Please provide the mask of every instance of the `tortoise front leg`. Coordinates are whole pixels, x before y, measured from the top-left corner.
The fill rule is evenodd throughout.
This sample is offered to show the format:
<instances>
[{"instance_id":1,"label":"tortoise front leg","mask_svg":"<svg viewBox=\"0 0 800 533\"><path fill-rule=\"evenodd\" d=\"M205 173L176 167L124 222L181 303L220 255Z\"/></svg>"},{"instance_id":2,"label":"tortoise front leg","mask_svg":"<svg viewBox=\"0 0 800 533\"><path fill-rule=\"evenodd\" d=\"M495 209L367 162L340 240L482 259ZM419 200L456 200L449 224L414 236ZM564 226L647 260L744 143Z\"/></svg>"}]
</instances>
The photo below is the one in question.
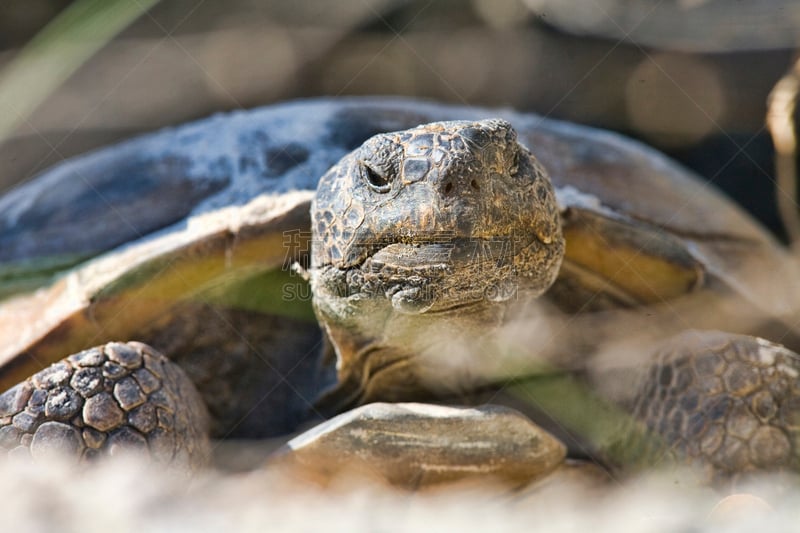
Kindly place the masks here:
<instances>
[{"instance_id":1,"label":"tortoise front leg","mask_svg":"<svg viewBox=\"0 0 800 533\"><path fill-rule=\"evenodd\" d=\"M711 480L735 479L742 474L783 471L800 471L800 356L783 347L755 337L718 332L690 330L670 339L657 350L652 365L639 384L629 406L635 421L645 428L644 454L638 456L649 463L676 462L699 466ZM638 449L628 439L628 452Z\"/></svg>"},{"instance_id":2,"label":"tortoise front leg","mask_svg":"<svg viewBox=\"0 0 800 533\"><path fill-rule=\"evenodd\" d=\"M31 455L36 459L57 455L83 460L128 450L136 450L147 453L156 460L180 467L195 468L209 462L208 415L197 391L181 369L152 348L139 342L119 343L112 342L69 356L34 375L0 395L0 449L5 448L10 455Z\"/></svg>"}]
</instances>

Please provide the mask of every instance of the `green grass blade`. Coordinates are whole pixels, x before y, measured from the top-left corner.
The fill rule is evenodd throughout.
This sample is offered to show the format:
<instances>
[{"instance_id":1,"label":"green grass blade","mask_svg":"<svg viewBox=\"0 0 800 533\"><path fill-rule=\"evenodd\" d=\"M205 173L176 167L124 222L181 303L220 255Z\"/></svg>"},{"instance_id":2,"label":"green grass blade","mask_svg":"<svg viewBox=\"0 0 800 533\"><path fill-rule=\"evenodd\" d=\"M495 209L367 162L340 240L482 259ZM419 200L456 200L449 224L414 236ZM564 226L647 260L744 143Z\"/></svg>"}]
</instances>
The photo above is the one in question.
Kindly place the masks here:
<instances>
[{"instance_id":1,"label":"green grass blade","mask_svg":"<svg viewBox=\"0 0 800 533\"><path fill-rule=\"evenodd\" d=\"M4 140L12 131L26 120L30 115L50 94L95 53L132 22L158 2L158 0L80 0L71 4L34 37L0 74L0 141Z\"/></svg>"}]
</instances>

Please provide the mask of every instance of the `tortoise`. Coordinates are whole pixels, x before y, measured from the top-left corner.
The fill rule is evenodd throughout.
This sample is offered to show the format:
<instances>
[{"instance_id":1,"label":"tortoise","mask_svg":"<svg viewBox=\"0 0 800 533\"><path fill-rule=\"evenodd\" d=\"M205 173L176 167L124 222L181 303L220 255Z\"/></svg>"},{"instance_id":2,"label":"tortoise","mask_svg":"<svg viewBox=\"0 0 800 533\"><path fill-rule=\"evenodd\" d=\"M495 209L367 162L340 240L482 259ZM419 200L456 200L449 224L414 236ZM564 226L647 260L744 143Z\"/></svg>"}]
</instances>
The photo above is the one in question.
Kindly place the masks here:
<instances>
[{"instance_id":1,"label":"tortoise","mask_svg":"<svg viewBox=\"0 0 800 533\"><path fill-rule=\"evenodd\" d=\"M660 452L699 464L717 478L758 470L798 469L799 360L789 349L754 335L797 346L791 323L797 298L786 279L794 279L796 266L774 239L731 203L659 153L614 134L512 111L451 106L400 99L322 99L296 102L222 116L143 137L63 163L0 199L8 291L104 251L111 250L63 274L48 288L9 299L0 310L1 366L0 441L14 453L47 454L54 445L85 457L138 445L180 464L201 464L209 453L201 437L208 412L213 437L263 437L288 433L308 422L374 401L467 401L496 396L510 380L526 375L569 373L620 406L657 438ZM322 330L308 317L309 294ZM107 225L118 216L124 225Z\"/></svg>"}]
</instances>

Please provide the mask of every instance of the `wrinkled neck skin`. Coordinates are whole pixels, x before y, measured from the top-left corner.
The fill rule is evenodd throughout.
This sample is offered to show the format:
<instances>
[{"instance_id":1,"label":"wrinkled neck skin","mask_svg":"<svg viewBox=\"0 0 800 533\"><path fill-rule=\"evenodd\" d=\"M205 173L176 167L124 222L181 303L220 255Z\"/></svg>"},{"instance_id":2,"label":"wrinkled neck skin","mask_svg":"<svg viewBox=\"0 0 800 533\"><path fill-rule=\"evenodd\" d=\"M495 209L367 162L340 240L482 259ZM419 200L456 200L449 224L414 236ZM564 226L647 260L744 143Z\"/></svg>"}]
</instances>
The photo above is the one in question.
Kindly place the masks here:
<instances>
[{"instance_id":1,"label":"wrinkled neck skin","mask_svg":"<svg viewBox=\"0 0 800 533\"><path fill-rule=\"evenodd\" d=\"M515 346L513 334L507 335L504 326L524 314L527 327L550 331L546 323L550 316L539 298L539 290L521 289L508 282L504 289L489 288L492 298L475 298L445 309L408 312L407 304L394 306L391 294L424 290L418 286L419 280L390 285L384 294L358 292L345 295L340 291L348 278L364 272L343 271L329 266L314 271L311 278L315 311L337 352L337 369L342 385L359 391L356 403L375 401L400 401L429 396L452 396L462 394L481 386L517 376L539 372L544 362L531 357L530 346ZM446 286L455 290L444 278L440 286L433 285L427 289L434 293ZM496 296L499 290L509 291L501 298ZM464 284L464 294L475 292ZM458 277L454 281L469 279Z\"/></svg>"},{"instance_id":2,"label":"wrinkled neck skin","mask_svg":"<svg viewBox=\"0 0 800 533\"><path fill-rule=\"evenodd\" d=\"M358 392L353 404L376 400L416 399L426 392L436 395L456 393L520 373L517 363L496 346L503 325L522 308L529 315L534 301L549 288L557 276L564 251L559 214L550 178L532 155L518 143L513 128L502 120L436 123L371 138L322 177L312 208L312 263L309 272L315 310L336 351L340 384Z\"/></svg>"}]
</instances>

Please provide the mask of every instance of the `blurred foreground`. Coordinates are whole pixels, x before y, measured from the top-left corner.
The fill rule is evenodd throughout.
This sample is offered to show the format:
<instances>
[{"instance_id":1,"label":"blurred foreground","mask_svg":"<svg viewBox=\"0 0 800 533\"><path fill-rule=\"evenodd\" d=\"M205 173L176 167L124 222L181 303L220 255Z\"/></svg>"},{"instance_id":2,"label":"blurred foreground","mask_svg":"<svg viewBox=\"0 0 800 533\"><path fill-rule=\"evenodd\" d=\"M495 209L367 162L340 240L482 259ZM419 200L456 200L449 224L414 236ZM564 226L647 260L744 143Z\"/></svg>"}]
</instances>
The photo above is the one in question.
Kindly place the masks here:
<instances>
[{"instance_id":1,"label":"blurred foreground","mask_svg":"<svg viewBox=\"0 0 800 533\"><path fill-rule=\"evenodd\" d=\"M597 532L644 531L648 532L699 531L795 531L800 507L800 491L780 493L771 488L771 478L741 490L740 496L726 498L709 490L676 484L673 479L653 477L614 484L599 491L565 476L512 493L469 486L413 494L395 491L358 480L358 484L345 482L323 489L287 473L262 470L244 474L205 472L191 479L137 462L134 458L123 458L84 471L58 463L36 465L7 462L0 466L0 507L5 525L18 532L71 531L89 532L98 531L309 531L321 529L339 531L590 531Z\"/></svg>"}]
</instances>

